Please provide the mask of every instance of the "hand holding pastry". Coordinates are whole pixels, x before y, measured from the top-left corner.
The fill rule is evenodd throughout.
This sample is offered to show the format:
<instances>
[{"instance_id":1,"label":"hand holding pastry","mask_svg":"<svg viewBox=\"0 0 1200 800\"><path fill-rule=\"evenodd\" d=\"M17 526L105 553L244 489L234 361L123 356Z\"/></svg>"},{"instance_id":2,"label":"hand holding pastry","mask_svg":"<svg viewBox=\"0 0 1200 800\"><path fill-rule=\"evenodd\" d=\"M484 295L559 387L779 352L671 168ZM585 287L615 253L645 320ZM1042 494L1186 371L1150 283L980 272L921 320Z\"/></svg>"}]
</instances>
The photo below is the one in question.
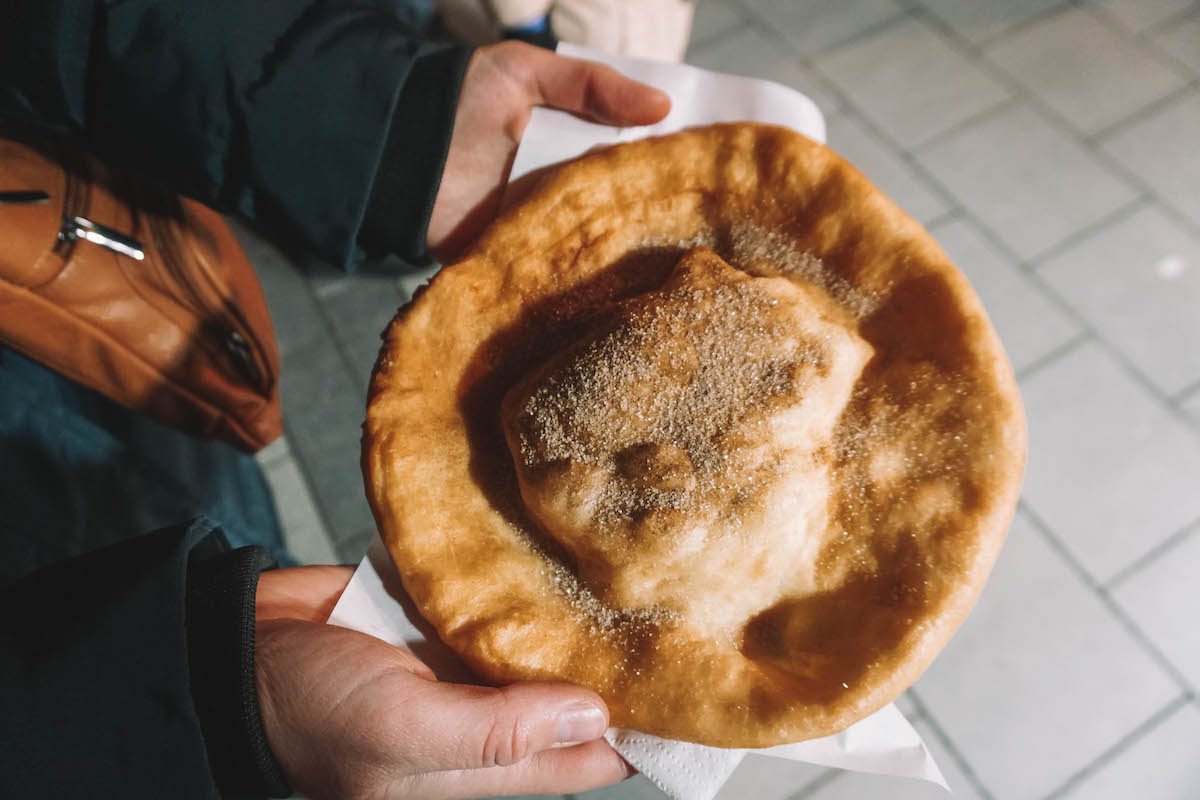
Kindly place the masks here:
<instances>
[{"instance_id":1,"label":"hand holding pastry","mask_svg":"<svg viewBox=\"0 0 1200 800\"><path fill-rule=\"evenodd\" d=\"M533 107L540 105L563 110L599 124L626 126L651 124L665 117L670 107L669 98L658 90L625 77L606 65L564 57L521 42L507 42L480 48L471 58L462 88L447 159L426 235L431 251L445 262L461 253L495 217L516 151Z\"/></svg>"},{"instance_id":2,"label":"hand holding pastry","mask_svg":"<svg viewBox=\"0 0 1200 800\"><path fill-rule=\"evenodd\" d=\"M631 770L601 737L608 724L605 703L589 690L562 683L522 683L496 688L438 682L427 666L410 653L367 635L323 623L354 571L344 567L303 567L263 573L256 598L256 669L261 713L270 746L295 790L315 798L403 797L446 798L501 794L552 794L581 791L622 780Z\"/></svg>"}]
</instances>

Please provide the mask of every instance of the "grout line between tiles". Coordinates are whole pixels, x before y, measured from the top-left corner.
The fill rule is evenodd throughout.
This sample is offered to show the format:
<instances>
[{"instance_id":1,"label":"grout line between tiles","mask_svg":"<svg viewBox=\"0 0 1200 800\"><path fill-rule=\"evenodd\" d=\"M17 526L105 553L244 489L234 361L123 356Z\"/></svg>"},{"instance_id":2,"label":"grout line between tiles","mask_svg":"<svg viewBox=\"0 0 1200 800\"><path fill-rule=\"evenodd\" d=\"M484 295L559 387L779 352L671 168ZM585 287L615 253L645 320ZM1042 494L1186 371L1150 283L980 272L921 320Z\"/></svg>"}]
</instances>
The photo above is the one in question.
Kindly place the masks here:
<instances>
[{"instance_id":1,"label":"grout line between tiles","mask_svg":"<svg viewBox=\"0 0 1200 800\"><path fill-rule=\"evenodd\" d=\"M908 10L901 8L894 14L846 37L820 47L809 54L800 54L795 46L780 32L778 27L746 0L737 0L738 4L745 11L748 21L761 32L766 32L776 36L787 45L787 50L797 57L807 60L856 43L876 35L897 24L909 15Z\"/></svg>"},{"instance_id":2,"label":"grout line between tiles","mask_svg":"<svg viewBox=\"0 0 1200 800\"><path fill-rule=\"evenodd\" d=\"M1128 115L1096 131L1086 134L1081 133L1079 137L1094 147L1102 148L1104 140L1120 134L1125 130L1143 122L1194 91L1191 81L1185 83L1176 89L1140 108Z\"/></svg>"},{"instance_id":3,"label":"grout line between tiles","mask_svg":"<svg viewBox=\"0 0 1200 800\"><path fill-rule=\"evenodd\" d=\"M1084 331L1074 335L1065 342L1057 346L1016 373L1018 382L1023 381L1067 355L1085 343L1094 339L1089 332Z\"/></svg>"},{"instance_id":4,"label":"grout line between tiles","mask_svg":"<svg viewBox=\"0 0 1200 800\"><path fill-rule=\"evenodd\" d=\"M1185 692L1172 700L1149 717L1098 757L1071 776L1061 785L1047 796L1045 800L1058 800L1104 766L1125 752L1189 703L1192 698L1190 693Z\"/></svg>"},{"instance_id":5,"label":"grout line between tiles","mask_svg":"<svg viewBox=\"0 0 1200 800\"><path fill-rule=\"evenodd\" d=\"M837 768L828 768L826 772L813 779L796 793L790 796L788 800L806 800L832 783L843 777L847 772Z\"/></svg>"},{"instance_id":6,"label":"grout line between tiles","mask_svg":"<svg viewBox=\"0 0 1200 800\"><path fill-rule=\"evenodd\" d=\"M932 231L932 229L947 225L951 223L962 219L963 210L960 205L955 204L950 208L924 225L927 230Z\"/></svg>"},{"instance_id":7,"label":"grout line between tiles","mask_svg":"<svg viewBox=\"0 0 1200 800\"><path fill-rule=\"evenodd\" d=\"M964 40L980 50L994 46L1004 40L1018 35L1030 28L1042 22L1051 16L1075 6L1074 0L1064 0L1058 4L1039 11L1029 19L1014 23L1003 29L983 37L977 41L970 40L963 36ZM936 12L926 8L924 10L936 16ZM955 31L956 35L962 36Z\"/></svg>"},{"instance_id":8,"label":"grout line between tiles","mask_svg":"<svg viewBox=\"0 0 1200 800\"><path fill-rule=\"evenodd\" d=\"M1016 255L999 236L966 209L962 218L969 220L985 239L989 241L1018 266L1035 287L1079 328L1080 333L1091 337L1117 365L1125 374L1178 419L1188 422L1182 409L1173 405L1167 395L1161 390L1135 366L1129 362L1119 350L1105 339L1087 318L1045 281L1044 277L1028 262ZM1145 197L1119 209L1107 218L1109 223L1127 213L1132 214L1134 208L1145 202ZM1088 226L1089 234L1079 233L1085 237L1097 232L1093 226ZM1059 252L1058 246L1047 252L1046 257ZM1066 240L1077 244L1078 239L1074 235Z\"/></svg>"},{"instance_id":9,"label":"grout line between tiles","mask_svg":"<svg viewBox=\"0 0 1200 800\"><path fill-rule=\"evenodd\" d=\"M1194 533L1200 532L1200 517L1187 524L1129 564L1124 567L1102 584L1105 591L1111 592L1127 580L1134 576L1146 566L1185 541Z\"/></svg>"},{"instance_id":10,"label":"grout line between tiles","mask_svg":"<svg viewBox=\"0 0 1200 800\"><path fill-rule=\"evenodd\" d=\"M1127 169L1125 165L1079 131L1053 107L1028 91L1018 82L986 57L980 48L941 23L935 16L917 9L914 13L918 18L934 21L938 26L938 30L963 57L976 63L991 76L1005 85L1011 92L1022 97L1031 109L1046 122L1061 133L1079 144L1081 148L1119 179L1145 196L1152 199L1179 224L1191 231L1200 233L1200 222L1196 222L1163 198L1149 184Z\"/></svg>"},{"instance_id":11,"label":"grout line between tiles","mask_svg":"<svg viewBox=\"0 0 1200 800\"><path fill-rule=\"evenodd\" d=\"M1010 94L991 106L976 112L946 128L931 135L906 148L900 148L901 153L907 154L936 145L953 137L972 125L980 124L994 116L999 116L1020 103L1024 98L1014 94ZM893 146L900 147L898 143Z\"/></svg>"},{"instance_id":12,"label":"grout line between tiles","mask_svg":"<svg viewBox=\"0 0 1200 800\"><path fill-rule=\"evenodd\" d=\"M1169 402L1179 407L1181 407L1195 397L1200 396L1200 380L1197 380L1177 392L1169 398Z\"/></svg>"},{"instance_id":13,"label":"grout line between tiles","mask_svg":"<svg viewBox=\"0 0 1200 800\"><path fill-rule=\"evenodd\" d=\"M1136 35L1143 36L1152 41L1154 37L1159 36L1175 26L1187 21L1194 17L1200 17L1200 6L1193 2L1192 4L1140 32L1136 32Z\"/></svg>"},{"instance_id":14,"label":"grout line between tiles","mask_svg":"<svg viewBox=\"0 0 1200 800\"><path fill-rule=\"evenodd\" d=\"M1111 29L1133 39L1155 56L1159 60L1170 65L1189 85L1196 85L1200 82L1191 66L1179 59L1155 40L1174 26L1188 21L1193 17L1200 17L1200 6L1192 5L1141 31L1129 29L1106 8L1094 8L1093 13L1108 24Z\"/></svg>"},{"instance_id":15,"label":"grout line between tiles","mask_svg":"<svg viewBox=\"0 0 1200 800\"><path fill-rule=\"evenodd\" d=\"M919 696L919 691L910 687L909 694L921 718L929 727L972 786L983 800L994 800L994 796L984 784L982 780Z\"/></svg>"},{"instance_id":16,"label":"grout line between tiles","mask_svg":"<svg viewBox=\"0 0 1200 800\"><path fill-rule=\"evenodd\" d=\"M1186 65L1178 61L1167 51L1142 33L1130 30L1123 25L1108 8L1101 7L1089 7L1090 14L1117 36L1130 39L1138 47L1155 60L1170 68L1183 80L1185 85L1192 82L1194 75Z\"/></svg>"},{"instance_id":17,"label":"grout line between tiles","mask_svg":"<svg viewBox=\"0 0 1200 800\"><path fill-rule=\"evenodd\" d=\"M1154 199L1144 194L1139 194L1129 201L1078 229L1045 249L1026 259L1017 259L1026 266L1027 271L1036 273L1044 263L1057 257L1084 241L1131 217L1152 205Z\"/></svg>"},{"instance_id":18,"label":"grout line between tiles","mask_svg":"<svg viewBox=\"0 0 1200 800\"><path fill-rule=\"evenodd\" d=\"M1030 506L1026 500L1020 500L1018 506L1044 538L1082 582L1094 592L1108 611L1170 678L1175 681L1180 690L1190 695L1195 691L1188 680L1182 673L1161 651L1141 628L1112 597L1105 587L1098 582L1082 565L1070 550Z\"/></svg>"},{"instance_id":19,"label":"grout line between tiles","mask_svg":"<svg viewBox=\"0 0 1200 800\"><path fill-rule=\"evenodd\" d=\"M300 475L313 507L316 511L321 530L331 549L336 556L337 548L330 517L320 494L313 489L316 484L310 468L298 450L292 450L293 461ZM285 415L283 422L285 434L290 440L295 441L290 431L288 420Z\"/></svg>"}]
</instances>

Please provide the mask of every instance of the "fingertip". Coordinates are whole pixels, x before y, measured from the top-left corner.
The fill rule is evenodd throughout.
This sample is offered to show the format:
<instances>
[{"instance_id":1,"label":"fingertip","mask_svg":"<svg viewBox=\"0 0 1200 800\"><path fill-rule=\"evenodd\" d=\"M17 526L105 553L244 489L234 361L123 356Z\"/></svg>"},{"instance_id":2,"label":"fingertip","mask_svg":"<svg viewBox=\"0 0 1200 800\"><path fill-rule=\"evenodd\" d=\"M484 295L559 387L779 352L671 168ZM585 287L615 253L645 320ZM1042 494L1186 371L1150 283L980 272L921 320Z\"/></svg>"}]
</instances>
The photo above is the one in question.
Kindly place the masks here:
<instances>
[{"instance_id":1,"label":"fingertip","mask_svg":"<svg viewBox=\"0 0 1200 800\"><path fill-rule=\"evenodd\" d=\"M607 710L590 699L578 699L565 704L557 711L555 723L555 735L553 745L557 747L569 746L601 738L608 727Z\"/></svg>"},{"instance_id":2,"label":"fingertip","mask_svg":"<svg viewBox=\"0 0 1200 800\"><path fill-rule=\"evenodd\" d=\"M607 110L612 119L611 123L622 125L646 125L661 121L670 111L672 103L670 96L665 92L655 87L631 79L619 73L615 73L620 83L612 102Z\"/></svg>"},{"instance_id":3,"label":"fingertip","mask_svg":"<svg viewBox=\"0 0 1200 800\"><path fill-rule=\"evenodd\" d=\"M654 87L647 86L643 103L644 116L643 121L637 124L652 124L660 121L670 113L672 102L670 96L665 92Z\"/></svg>"}]
</instances>

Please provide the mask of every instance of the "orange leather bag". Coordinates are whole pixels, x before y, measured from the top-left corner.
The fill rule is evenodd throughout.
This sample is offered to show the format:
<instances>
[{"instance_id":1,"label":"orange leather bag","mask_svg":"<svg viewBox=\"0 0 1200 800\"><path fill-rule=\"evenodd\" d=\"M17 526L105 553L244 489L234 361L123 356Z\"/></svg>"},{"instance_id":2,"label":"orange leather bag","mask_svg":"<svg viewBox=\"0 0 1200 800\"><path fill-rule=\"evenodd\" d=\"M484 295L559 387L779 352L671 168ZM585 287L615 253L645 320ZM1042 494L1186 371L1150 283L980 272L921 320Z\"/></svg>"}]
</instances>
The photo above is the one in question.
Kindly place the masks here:
<instances>
[{"instance_id":1,"label":"orange leather bag","mask_svg":"<svg viewBox=\"0 0 1200 800\"><path fill-rule=\"evenodd\" d=\"M282 429L278 384L280 358L264 296L252 268L223 218L203 205L118 178L95 161L52 159L18 142L0 139L0 338L8 345L126 406L193 435L225 441L251 453L279 437Z\"/></svg>"}]
</instances>

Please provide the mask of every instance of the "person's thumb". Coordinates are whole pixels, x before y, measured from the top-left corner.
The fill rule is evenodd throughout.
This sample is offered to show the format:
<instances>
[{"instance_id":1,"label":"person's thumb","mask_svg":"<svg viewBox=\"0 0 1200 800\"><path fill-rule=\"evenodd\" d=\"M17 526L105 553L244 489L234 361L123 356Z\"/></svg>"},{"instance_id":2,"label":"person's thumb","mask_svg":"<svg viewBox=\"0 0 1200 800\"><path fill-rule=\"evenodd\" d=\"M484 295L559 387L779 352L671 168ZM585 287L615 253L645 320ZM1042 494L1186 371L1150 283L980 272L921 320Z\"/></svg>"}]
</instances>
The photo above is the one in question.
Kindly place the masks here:
<instances>
[{"instance_id":1,"label":"person's thumb","mask_svg":"<svg viewBox=\"0 0 1200 800\"><path fill-rule=\"evenodd\" d=\"M571 684L527 682L510 685L499 689L444 683L434 684L429 696L427 710L418 717L430 725L430 744L439 739L443 745L435 756L441 769L469 769L511 765L544 750L586 742L602 737L609 723L605 703L593 692Z\"/></svg>"}]
</instances>

